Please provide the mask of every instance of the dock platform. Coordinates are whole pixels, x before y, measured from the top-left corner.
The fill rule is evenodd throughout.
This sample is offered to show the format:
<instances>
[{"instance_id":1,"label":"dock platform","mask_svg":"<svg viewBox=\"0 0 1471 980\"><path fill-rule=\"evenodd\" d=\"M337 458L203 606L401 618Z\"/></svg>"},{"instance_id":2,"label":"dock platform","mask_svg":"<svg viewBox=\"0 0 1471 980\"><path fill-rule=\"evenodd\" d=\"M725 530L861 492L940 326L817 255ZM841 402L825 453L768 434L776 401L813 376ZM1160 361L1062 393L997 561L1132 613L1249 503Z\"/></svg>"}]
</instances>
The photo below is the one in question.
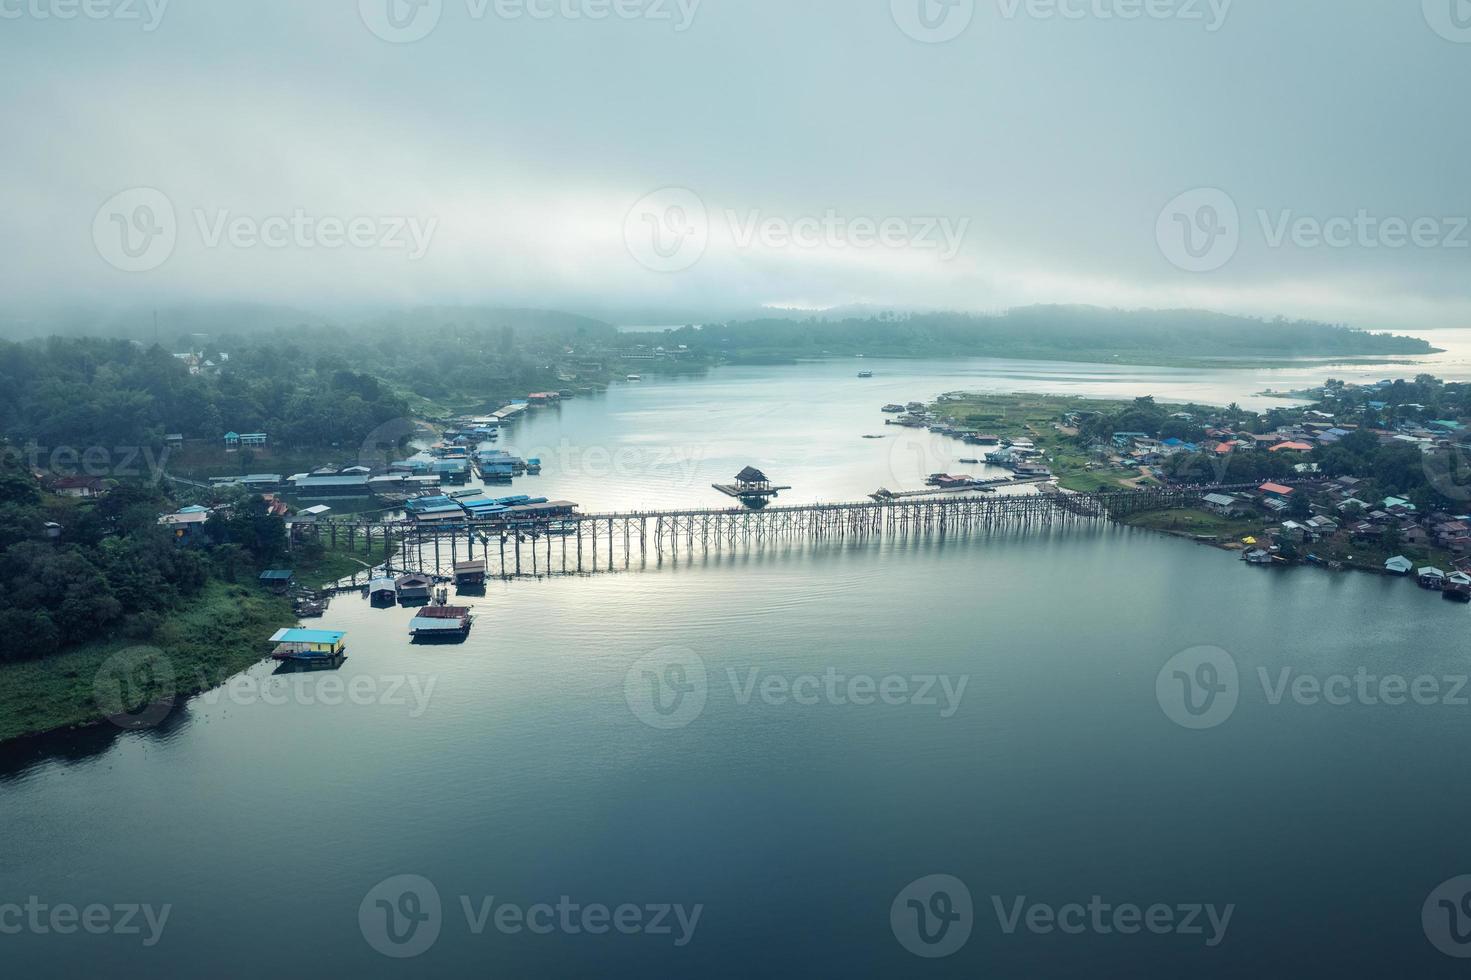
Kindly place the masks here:
<instances>
[{"instance_id":1,"label":"dock platform","mask_svg":"<svg viewBox=\"0 0 1471 980\"><path fill-rule=\"evenodd\" d=\"M713 484L713 488L728 496L739 499L773 497L785 490L791 490L792 486L771 486L757 489L731 484Z\"/></svg>"}]
</instances>

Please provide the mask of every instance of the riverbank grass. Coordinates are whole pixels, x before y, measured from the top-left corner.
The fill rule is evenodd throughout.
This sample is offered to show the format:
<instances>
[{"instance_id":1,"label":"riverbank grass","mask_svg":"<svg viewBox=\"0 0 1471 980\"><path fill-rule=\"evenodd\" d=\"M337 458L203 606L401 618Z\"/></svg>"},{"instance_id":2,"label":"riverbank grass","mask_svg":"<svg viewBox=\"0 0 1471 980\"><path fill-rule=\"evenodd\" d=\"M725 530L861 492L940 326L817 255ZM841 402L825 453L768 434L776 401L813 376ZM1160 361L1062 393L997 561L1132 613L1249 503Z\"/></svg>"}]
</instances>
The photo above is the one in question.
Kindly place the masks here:
<instances>
[{"instance_id":1,"label":"riverbank grass","mask_svg":"<svg viewBox=\"0 0 1471 980\"><path fill-rule=\"evenodd\" d=\"M40 660L0 665L0 742L40 733L104 722L108 712L98 704L96 684L99 673L114 655L131 648L154 648L162 652L173 672L173 695L184 696L212 688L262 658L266 651L265 640L278 629L296 623L290 601L249 586L212 582L189 605L164 620L150 640L108 639ZM151 699L140 692L139 704Z\"/></svg>"},{"instance_id":2,"label":"riverbank grass","mask_svg":"<svg viewBox=\"0 0 1471 980\"><path fill-rule=\"evenodd\" d=\"M298 544L290 557L284 562L293 569L297 583L309 590L330 586L342 579L369 571L375 566L383 563L385 559L380 543L376 540L374 549L370 552L361 536L350 548L343 533L334 547L325 535L320 543L308 540Z\"/></svg>"},{"instance_id":3,"label":"riverbank grass","mask_svg":"<svg viewBox=\"0 0 1471 980\"><path fill-rule=\"evenodd\" d=\"M945 399L930 407L940 415L956 419L968 427L1006 439L1028 438L1042 451L1061 487L1078 492L1118 490L1153 485L1155 481L1141 476L1138 470L1112 466L1083 450L1075 440L1076 432L1062 425L1062 418L1070 412L1118 412L1128 407L1129 402L1045 394L968 394Z\"/></svg>"},{"instance_id":4,"label":"riverbank grass","mask_svg":"<svg viewBox=\"0 0 1471 980\"><path fill-rule=\"evenodd\" d=\"M1262 534L1265 522L1259 517L1229 518L1199 509L1162 509L1131 514L1122 518L1121 523L1131 526L1197 537L1213 537L1219 541L1241 541L1244 537Z\"/></svg>"}]
</instances>

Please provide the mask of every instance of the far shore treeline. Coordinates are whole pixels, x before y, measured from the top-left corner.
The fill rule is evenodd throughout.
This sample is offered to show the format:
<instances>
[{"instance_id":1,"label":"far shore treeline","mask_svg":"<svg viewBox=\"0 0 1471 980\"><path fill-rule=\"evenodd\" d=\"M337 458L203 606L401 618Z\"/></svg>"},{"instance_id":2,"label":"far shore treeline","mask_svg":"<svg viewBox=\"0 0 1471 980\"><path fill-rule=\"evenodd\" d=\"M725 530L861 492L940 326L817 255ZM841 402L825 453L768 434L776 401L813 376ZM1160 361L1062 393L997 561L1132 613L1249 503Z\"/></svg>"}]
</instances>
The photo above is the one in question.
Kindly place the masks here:
<instances>
[{"instance_id":1,"label":"far shore treeline","mask_svg":"<svg viewBox=\"0 0 1471 980\"><path fill-rule=\"evenodd\" d=\"M304 447L356 447L376 426L408 416L485 408L536 390L603 385L628 373L692 372L723 363L777 361L860 353L876 356L1010 356L1143 364L1268 362L1297 357L1406 356L1433 351L1427 341L1305 321L1261 320L1192 311L1135 311L1037 306L994 316L934 313L878 315L864 319L768 319L692 326L649 333L622 332L602 321L555 311L434 308L379 315L347 325L284 321L285 311L243 313L235 319L218 309L170 312L165 330L148 318L90 320L75 313L63 320L64 335L0 343L0 432L11 446L163 446L166 433L215 441L227 431L268 433L276 444ZM176 355L198 355L193 373ZM91 325L99 336L74 336Z\"/></svg>"},{"instance_id":2,"label":"far shore treeline","mask_svg":"<svg viewBox=\"0 0 1471 980\"><path fill-rule=\"evenodd\" d=\"M1431 353L1435 349L1424 340L1301 320L1264 320L1198 311L1124 311L1088 307L1034 306L991 316L953 313L884 314L866 318L789 320L774 318L686 328L660 334L660 343L686 344L693 351L751 355L804 356L847 353L914 357L956 355L1054 359L1116 359L1125 363L1167 363L1174 360L1299 358L1372 355L1399 356Z\"/></svg>"}]
</instances>

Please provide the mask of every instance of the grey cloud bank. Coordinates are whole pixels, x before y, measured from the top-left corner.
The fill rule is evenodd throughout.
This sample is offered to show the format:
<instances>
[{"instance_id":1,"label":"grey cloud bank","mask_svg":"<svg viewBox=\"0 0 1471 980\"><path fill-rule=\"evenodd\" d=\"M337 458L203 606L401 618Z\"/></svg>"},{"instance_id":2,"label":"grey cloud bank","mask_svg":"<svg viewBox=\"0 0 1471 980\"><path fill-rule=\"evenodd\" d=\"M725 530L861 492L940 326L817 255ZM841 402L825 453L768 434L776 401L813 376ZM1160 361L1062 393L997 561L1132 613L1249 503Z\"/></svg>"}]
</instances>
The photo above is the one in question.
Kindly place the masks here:
<instances>
[{"instance_id":1,"label":"grey cloud bank","mask_svg":"<svg viewBox=\"0 0 1471 980\"><path fill-rule=\"evenodd\" d=\"M1471 190L1459 171L1471 145L1446 96L1471 84L1471 40L1437 4L1250 0L997 0L964 5L969 19L921 44L901 26L912 12L922 26L949 7L819 0L798 5L762 0L389 2L337 4L0 0L0 76L15 96L0 107L5 132L0 288L17 302L126 303L205 299L311 304L392 302L707 307L878 305L985 310L1043 302L1199 308L1308 317L1391 329L1471 325L1471 289L1462 248L1417 246L1432 218L1444 234L1471 212ZM650 266L629 243L629 212L661 188L686 188L701 206L708 236L698 253ZM180 205L167 258L99 255L94 226L104 205L142 187ZM1206 187L1239 204L1236 227L1197 224L1201 212L1161 215ZM1178 261L1160 230L1208 228L1232 247L1206 260ZM335 246L362 217L401 216L403 247ZM103 221L106 234L160 230L131 208ZM292 215L310 215L329 237L295 234ZM648 231L670 234L680 216L653 211ZM373 27L396 24L422 36L400 44ZM1356 215L1376 218L1366 245ZM261 247L230 246L232 228Z\"/></svg>"}]
</instances>

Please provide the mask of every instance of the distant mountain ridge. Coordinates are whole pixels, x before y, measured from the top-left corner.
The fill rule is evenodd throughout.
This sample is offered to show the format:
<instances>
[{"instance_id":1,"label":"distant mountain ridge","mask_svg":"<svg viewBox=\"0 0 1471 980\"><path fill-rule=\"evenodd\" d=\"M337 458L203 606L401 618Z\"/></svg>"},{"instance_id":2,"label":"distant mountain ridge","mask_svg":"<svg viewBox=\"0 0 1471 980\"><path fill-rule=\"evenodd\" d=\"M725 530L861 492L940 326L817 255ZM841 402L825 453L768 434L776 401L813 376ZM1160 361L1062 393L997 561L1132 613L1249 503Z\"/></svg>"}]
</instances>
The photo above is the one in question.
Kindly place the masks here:
<instances>
[{"instance_id":1,"label":"distant mountain ridge","mask_svg":"<svg viewBox=\"0 0 1471 980\"><path fill-rule=\"evenodd\" d=\"M993 315L958 313L899 313L846 319L772 317L705 325L699 330L675 330L678 341L693 348L768 353L785 350L798 356L831 353L1026 356L1093 355L1207 357L1304 357L1429 354L1436 350L1421 338L1369 332L1321 322L1283 319L1267 320L1195 310L1118 310L1081 306L1032 306Z\"/></svg>"}]
</instances>

